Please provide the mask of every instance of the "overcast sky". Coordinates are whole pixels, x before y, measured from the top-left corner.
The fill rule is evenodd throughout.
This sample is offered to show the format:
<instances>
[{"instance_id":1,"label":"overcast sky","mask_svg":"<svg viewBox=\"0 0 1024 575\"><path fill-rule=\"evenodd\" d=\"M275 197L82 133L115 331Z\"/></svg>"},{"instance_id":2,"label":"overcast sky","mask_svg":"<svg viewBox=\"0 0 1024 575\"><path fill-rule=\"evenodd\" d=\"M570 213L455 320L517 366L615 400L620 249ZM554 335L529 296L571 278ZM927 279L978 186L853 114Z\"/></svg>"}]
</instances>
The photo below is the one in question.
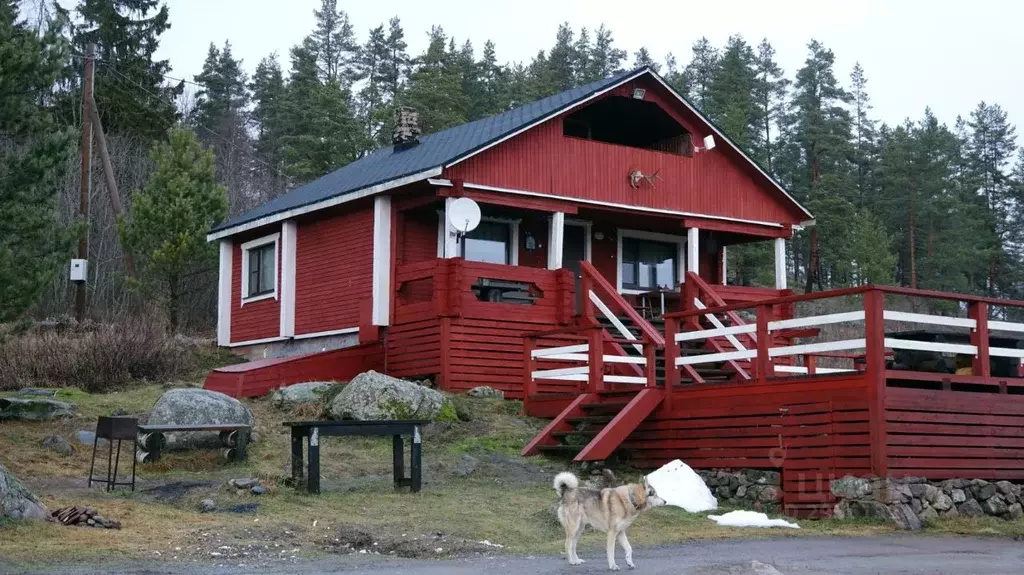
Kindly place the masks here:
<instances>
[{"instance_id":1,"label":"overcast sky","mask_svg":"<svg viewBox=\"0 0 1024 575\"><path fill-rule=\"evenodd\" d=\"M836 53L836 75L848 86L849 74L856 60L866 69L875 117L890 123L920 118L929 104L941 120L952 124L958 113L967 116L980 100L999 103L1016 123L1024 122L1024 0L872 0L844 1L822 0L724 1L518 0L514 2L441 0L338 0L339 8L348 12L362 43L369 29L399 15L412 56L425 49L429 27L439 24L460 43L468 37L478 52L489 38L496 43L499 61L527 61L540 49L551 48L559 22L569 21L575 30L584 25L594 31L602 22L613 31L617 46L632 53L643 44L660 60L673 51L681 65L689 61L691 44L702 35L722 47L730 34L740 33L755 44L766 36L775 47L781 64L790 79L806 57L806 41L815 37ZM228 38L249 72L270 52L277 51L286 67L288 50L310 32L320 0L168 0L172 28L162 36L159 55L170 60L175 74L191 79L200 69L210 41L221 44Z\"/></svg>"}]
</instances>

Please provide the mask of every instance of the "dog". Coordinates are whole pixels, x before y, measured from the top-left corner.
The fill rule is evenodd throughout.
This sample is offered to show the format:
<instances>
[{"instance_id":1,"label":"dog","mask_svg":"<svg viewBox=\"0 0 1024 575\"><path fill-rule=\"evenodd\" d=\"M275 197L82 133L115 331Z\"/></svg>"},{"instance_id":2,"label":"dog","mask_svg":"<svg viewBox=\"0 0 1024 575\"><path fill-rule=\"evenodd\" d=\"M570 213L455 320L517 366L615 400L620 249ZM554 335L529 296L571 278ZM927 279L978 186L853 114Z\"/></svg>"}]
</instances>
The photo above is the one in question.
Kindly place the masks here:
<instances>
[{"instance_id":1,"label":"dog","mask_svg":"<svg viewBox=\"0 0 1024 575\"><path fill-rule=\"evenodd\" d=\"M626 563L631 569L635 567L632 558L632 549L626 535L626 530L643 512L651 508L665 505L665 501L660 498L644 477L641 482L599 489L581 488L578 478L573 473L563 472L555 476L553 486L559 498L558 518L566 533L565 550L570 565L579 565L585 562L576 553L577 543L587 525L607 534L607 557L609 569L615 571L620 570L615 560L615 545L617 541L624 551ZM610 483L614 482L614 477L609 470L605 470L605 480Z\"/></svg>"}]
</instances>

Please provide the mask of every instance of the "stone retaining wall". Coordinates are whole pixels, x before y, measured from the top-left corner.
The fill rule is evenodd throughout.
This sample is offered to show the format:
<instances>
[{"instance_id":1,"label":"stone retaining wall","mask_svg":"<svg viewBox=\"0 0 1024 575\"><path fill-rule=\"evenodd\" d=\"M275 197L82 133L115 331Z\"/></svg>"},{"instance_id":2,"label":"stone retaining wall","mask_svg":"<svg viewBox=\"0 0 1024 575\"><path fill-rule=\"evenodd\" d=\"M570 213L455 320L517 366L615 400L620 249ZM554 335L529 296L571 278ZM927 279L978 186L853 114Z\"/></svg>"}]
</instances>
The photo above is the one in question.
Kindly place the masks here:
<instances>
[{"instance_id":1,"label":"stone retaining wall","mask_svg":"<svg viewBox=\"0 0 1024 575\"><path fill-rule=\"evenodd\" d=\"M961 516L977 517L986 515L1012 520L1024 517L1021 495L1021 486L1007 481L991 482L978 479L955 479L938 482L931 482L924 478L912 477L896 480L887 478L862 478L848 476L832 482L831 490L837 501L833 515L839 519L851 517L878 517L886 519L905 529L918 529L924 524L942 517Z\"/></svg>"},{"instance_id":2,"label":"stone retaining wall","mask_svg":"<svg viewBox=\"0 0 1024 575\"><path fill-rule=\"evenodd\" d=\"M711 470L697 470L698 474L718 500L720 505L726 505L754 511L777 512L780 508L782 494L780 476L779 472L751 469L733 471Z\"/></svg>"}]
</instances>

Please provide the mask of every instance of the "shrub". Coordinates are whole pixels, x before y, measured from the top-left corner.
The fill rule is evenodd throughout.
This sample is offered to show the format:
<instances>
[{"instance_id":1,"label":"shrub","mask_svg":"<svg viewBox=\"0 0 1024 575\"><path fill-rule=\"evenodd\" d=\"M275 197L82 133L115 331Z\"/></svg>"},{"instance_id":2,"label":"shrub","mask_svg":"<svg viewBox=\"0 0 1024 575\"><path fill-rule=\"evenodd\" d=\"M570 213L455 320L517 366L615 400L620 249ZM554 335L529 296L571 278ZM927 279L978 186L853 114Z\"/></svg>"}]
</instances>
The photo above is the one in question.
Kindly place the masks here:
<instances>
[{"instance_id":1,"label":"shrub","mask_svg":"<svg viewBox=\"0 0 1024 575\"><path fill-rule=\"evenodd\" d=\"M36 329L0 341L0 390L15 389L29 385L75 387L90 392L101 392L122 387L134 381L164 381L189 374L194 370L194 355L190 349L194 345L168 335L161 325L139 320L130 320L116 324L105 324L86 329L47 331Z\"/></svg>"}]
</instances>

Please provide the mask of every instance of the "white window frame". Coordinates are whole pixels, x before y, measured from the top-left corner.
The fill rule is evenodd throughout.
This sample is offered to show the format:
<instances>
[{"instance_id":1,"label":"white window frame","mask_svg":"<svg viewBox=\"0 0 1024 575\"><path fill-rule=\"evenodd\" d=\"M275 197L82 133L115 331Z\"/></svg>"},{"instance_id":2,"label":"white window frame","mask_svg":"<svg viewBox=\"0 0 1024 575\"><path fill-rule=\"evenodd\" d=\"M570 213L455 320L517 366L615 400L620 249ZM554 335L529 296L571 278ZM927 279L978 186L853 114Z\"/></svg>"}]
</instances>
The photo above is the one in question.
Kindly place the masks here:
<instances>
[{"instance_id":1,"label":"white window frame","mask_svg":"<svg viewBox=\"0 0 1024 575\"><path fill-rule=\"evenodd\" d=\"M280 285L279 271L280 247L280 232L249 241L241 244L241 254L242 258L241 267L241 305L252 302L270 299L278 300ZM249 252L257 248L260 248L270 244L274 244L274 288L272 292L252 297L247 297L249 290Z\"/></svg>"},{"instance_id":2,"label":"white window frame","mask_svg":"<svg viewBox=\"0 0 1024 575\"><path fill-rule=\"evenodd\" d=\"M481 222L503 223L509 225L510 229L510 264L505 265L519 266L519 236L521 219L503 218L498 217L482 216ZM437 255L438 258L444 258L445 234L446 224L444 212L439 212L439 217Z\"/></svg>"},{"instance_id":3,"label":"white window frame","mask_svg":"<svg viewBox=\"0 0 1024 575\"><path fill-rule=\"evenodd\" d=\"M640 294L650 290L623 289L621 272L623 240L624 237L636 239L656 241L677 244L677 284L684 282L686 271L686 251L687 239L685 235L676 235L621 228L617 229L616 276L616 289L621 294Z\"/></svg>"}]
</instances>

